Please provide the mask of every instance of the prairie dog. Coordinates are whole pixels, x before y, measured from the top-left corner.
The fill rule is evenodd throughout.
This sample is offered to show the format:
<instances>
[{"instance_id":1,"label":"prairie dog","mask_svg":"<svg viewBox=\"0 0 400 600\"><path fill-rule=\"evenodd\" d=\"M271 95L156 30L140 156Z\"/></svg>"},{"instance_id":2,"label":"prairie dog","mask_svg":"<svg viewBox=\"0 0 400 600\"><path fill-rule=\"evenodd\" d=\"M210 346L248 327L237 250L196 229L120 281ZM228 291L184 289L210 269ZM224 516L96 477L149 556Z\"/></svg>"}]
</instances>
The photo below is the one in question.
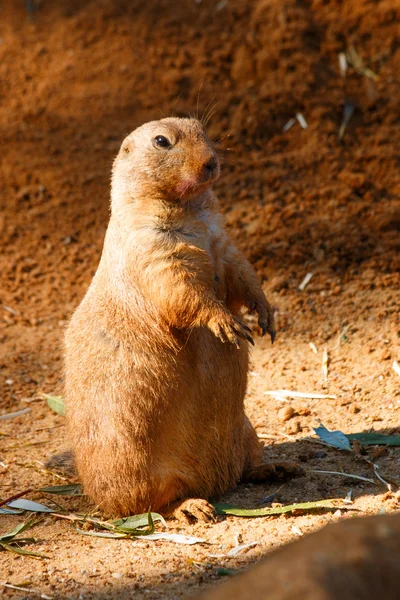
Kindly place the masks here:
<instances>
[{"instance_id":1,"label":"prairie dog","mask_svg":"<svg viewBox=\"0 0 400 600\"><path fill-rule=\"evenodd\" d=\"M111 192L111 216L98 269L84 298L71 319L65 335L65 368L67 425L77 468L86 493L107 513L125 515L152 510L164 512L184 510L196 518L203 518L210 510L210 504L192 499L205 499L222 494L243 479L258 480L297 472L293 464L262 464L260 447L254 430L244 413L243 401L246 389L248 365L248 343L253 343L250 330L241 318L241 307L256 311L262 332L275 336L273 314L253 269L226 234L211 185L220 173L218 158L200 122L194 119L167 118L145 124L133 131L124 141L113 165Z\"/></svg>"}]
</instances>

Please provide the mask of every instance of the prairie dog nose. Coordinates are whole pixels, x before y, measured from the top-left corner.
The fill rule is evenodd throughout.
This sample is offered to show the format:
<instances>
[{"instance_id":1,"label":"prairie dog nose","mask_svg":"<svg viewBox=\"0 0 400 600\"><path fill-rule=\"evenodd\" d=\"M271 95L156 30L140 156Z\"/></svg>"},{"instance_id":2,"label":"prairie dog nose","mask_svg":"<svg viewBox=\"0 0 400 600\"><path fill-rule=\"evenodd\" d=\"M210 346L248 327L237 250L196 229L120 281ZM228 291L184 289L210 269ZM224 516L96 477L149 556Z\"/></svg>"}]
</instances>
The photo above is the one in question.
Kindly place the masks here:
<instances>
[{"instance_id":1,"label":"prairie dog nose","mask_svg":"<svg viewBox=\"0 0 400 600\"><path fill-rule=\"evenodd\" d=\"M215 156L214 156L206 162L204 166L206 171L210 171L210 172L214 171L217 167L217 160Z\"/></svg>"},{"instance_id":2,"label":"prairie dog nose","mask_svg":"<svg viewBox=\"0 0 400 600\"><path fill-rule=\"evenodd\" d=\"M203 171L205 179L209 179L214 176L215 173L218 167L218 162L217 157L213 156L208 160L206 161L203 167Z\"/></svg>"}]
</instances>

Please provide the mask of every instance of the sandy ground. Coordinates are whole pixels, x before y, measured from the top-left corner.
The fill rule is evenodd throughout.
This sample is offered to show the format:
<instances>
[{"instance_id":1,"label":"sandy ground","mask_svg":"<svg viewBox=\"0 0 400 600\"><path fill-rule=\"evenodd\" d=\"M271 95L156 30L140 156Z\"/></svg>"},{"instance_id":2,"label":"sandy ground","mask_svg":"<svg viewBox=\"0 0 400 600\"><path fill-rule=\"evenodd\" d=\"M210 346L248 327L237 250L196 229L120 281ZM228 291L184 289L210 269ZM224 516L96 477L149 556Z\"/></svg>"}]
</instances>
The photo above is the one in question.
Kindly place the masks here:
<instances>
[{"instance_id":1,"label":"sandy ground","mask_svg":"<svg viewBox=\"0 0 400 600\"><path fill-rule=\"evenodd\" d=\"M63 418L50 412L41 394L62 392L61 334L66 320L82 296L96 268L107 223L110 166L124 135L141 122L167 114L189 114L215 107L208 129L220 150L224 170L216 187L231 235L253 263L276 310L278 339L272 348L267 339L255 338L246 409L266 445L265 458L299 460L307 475L284 485L243 485L222 500L244 507L260 507L268 496L278 490L273 502L285 503L344 497L353 490L352 511L323 512L276 518L222 518L217 524L184 526L170 520L167 530L204 537L209 543L183 547L166 542L111 540L79 536L67 522L48 516L30 532L38 541L27 548L44 552L50 558L41 560L0 553L0 593L6 598L35 598L34 594L5 588L2 583L17 585L29 582L29 588L55 598L180 598L199 592L221 580L220 567L241 570L278 546L331 522L359 514L398 511L400 499L397 489L309 471L318 470L342 471L367 477L373 476L365 461L308 440L317 424L347 432L399 433L400 379L391 366L399 357L400 210L399 125L400 10L397 2L337 1L188 1L172 7L168 0L80 2L70 0L60 5L37 0L31 21L23 2L4 2L0 8L0 129L2 142L0 216L0 413L31 409L19 418L0 421L0 497L5 498L24 490L63 482L41 468L45 458L67 445ZM264 393L277 388L327 393L336 399L280 402ZM400 483L399 449L389 448L375 459L385 475ZM349 66L345 83L340 75L338 55L354 46L365 67ZM337 140L344 100L356 108L342 141ZM214 558L240 543L258 542L235 558ZM27 517L0 516L0 532L6 532ZM61 504L76 512L86 506L84 499L60 499ZM296 121L287 132L282 127L300 111L308 122L305 130ZM327 380L321 375L322 354L326 347L329 359ZM294 408L294 416L284 422L281 408ZM314 274L304 291L298 289L306 273ZM29 497L48 504L50 498L33 493Z\"/></svg>"}]
</instances>

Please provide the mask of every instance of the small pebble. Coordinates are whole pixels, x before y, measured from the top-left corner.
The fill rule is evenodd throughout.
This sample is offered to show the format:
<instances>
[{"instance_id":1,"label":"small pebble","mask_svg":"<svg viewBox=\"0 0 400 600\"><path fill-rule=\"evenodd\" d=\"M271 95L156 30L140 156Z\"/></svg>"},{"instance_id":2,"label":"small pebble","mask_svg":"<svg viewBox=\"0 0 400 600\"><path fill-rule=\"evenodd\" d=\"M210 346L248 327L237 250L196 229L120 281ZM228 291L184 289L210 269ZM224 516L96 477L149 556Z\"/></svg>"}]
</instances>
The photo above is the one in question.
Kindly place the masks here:
<instances>
[{"instance_id":1,"label":"small pebble","mask_svg":"<svg viewBox=\"0 0 400 600\"><path fill-rule=\"evenodd\" d=\"M302 429L300 422L295 420L290 424L287 427L287 433L290 435L295 435L303 430Z\"/></svg>"},{"instance_id":2,"label":"small pebble","mask_svg":"<svg viewBox=\"0 0 400 600\"><path fill-rule=\"evenodd\" d=\"M294 407L290 406L286 406L282 408L281 408L278 413L278 418L282 421L287 421L293 417L295 413Z\"/></svg>"},{"instance_id":3,"label":"small pebble","mask_svg":"<svg viewBox=\"0 0 400 600\"><path fill-rule=\"evenodd\" d=\"M117 572L116 572L112 574L112 577L118 579L122 578L122 574Z\"/></svg>"}]
</instances>

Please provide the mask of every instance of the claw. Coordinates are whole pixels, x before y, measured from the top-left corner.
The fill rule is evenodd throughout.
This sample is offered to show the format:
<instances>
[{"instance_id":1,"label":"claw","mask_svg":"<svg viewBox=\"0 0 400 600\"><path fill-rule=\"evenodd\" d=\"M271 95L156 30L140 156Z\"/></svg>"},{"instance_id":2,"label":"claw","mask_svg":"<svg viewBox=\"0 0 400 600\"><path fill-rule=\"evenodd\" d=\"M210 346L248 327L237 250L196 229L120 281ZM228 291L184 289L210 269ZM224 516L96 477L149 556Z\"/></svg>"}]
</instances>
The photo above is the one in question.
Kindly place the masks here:
<instances>
[{"instance_id":1,"label":"claw","mask_svg":"<svg viewBox=\"0 0 400 600\"><path fill-rule=\"evenodd\" d=\"M262 332L261 335L262 337L267 333L268 329L267 325L263 323L264 324L259 324L261 328Z\"/></svg>"},{"instance_id":2,"label":"claw","mask_svg":"<svg viewBox=\"0 0 400 600\"><path fill-rule=\"evenodd\" d=\"M234 317L235 325L236 325L235 329L240 335L242 328L250 333L252 332L251 328L245 324L245 323L238 319L239 318Z\"/></svg>"},{"instance_id":3,"label":"claw","mask_svg":"<svg viewBox=\"0 0 400 600\"><path fill-rule=\"evenodd\" d=\"M274 330L273 329L270 333L271 341L272 345L274 343L276 336L276 331Z\"/></svg>"},{"instance_id":4,"label":"claw","mask_svg":"<svg viewBox=\"0 0 400 600\"><path fill-rule=\"evenodd\" d=\"M233 344L238 348L240 347L238 337L235 335L233 334L235 333L240 335L240 332L237 330L233 328L232 327L232 331L226 331L225 333L227 340L228 341Z\"/></svg>"},{"instance_id":5,"label":"claw","mask_svg":"<svg viewBox=\"0 0 400 600\"><path fill-rule=\"evenodd\" d=\"M228 338L226 334L222 328L220 328L218 336L222 343L224 343L228 342Z\"/></svg>"},{"instance_id":6,"label":"claw","mask_svg":"<svg viewBox=\"0 0 400 600\"><path fill-rule=\"evenodd\" d=\"M232 335L230 338L231 343L233 343L236 347L238 350L240 347L240 345L239 341L237 337Z\"/></svg>"},{"instance_id":7,"label":"claw","mask_svg":"<svg viewBox=\"0 0 400 600\"><path fill-rule=\"evenodd\" d=\"M253 338L249 335L247 335L245 336L247 340L250 344L254 346L255 344Z\"/></svg>"}]
</instances>

